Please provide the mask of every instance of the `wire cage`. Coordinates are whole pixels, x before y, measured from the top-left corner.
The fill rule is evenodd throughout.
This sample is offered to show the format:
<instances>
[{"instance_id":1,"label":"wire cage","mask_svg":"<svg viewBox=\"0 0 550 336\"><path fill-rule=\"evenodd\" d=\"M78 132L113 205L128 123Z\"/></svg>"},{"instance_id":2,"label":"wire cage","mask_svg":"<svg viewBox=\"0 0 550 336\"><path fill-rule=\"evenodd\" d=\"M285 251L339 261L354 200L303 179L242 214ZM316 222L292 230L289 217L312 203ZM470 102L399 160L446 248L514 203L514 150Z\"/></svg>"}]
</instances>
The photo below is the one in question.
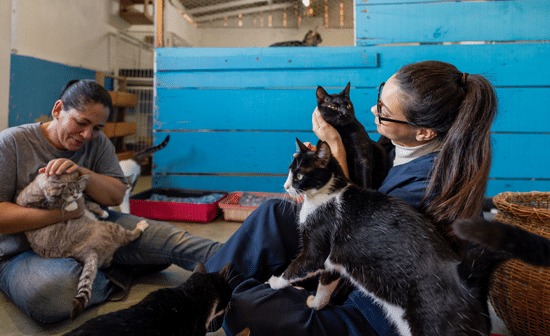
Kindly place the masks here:
<instances>
[{"instance_id":1,"label":"wire cage","mask_svg":"<svg viewBox=\"0 0 550 336\"><path fill-rule=\"evenodd\" d=\"M136 106L124 108L124 122L136 123L136 131L133 135L129 135L124 138L125 146L127 150L132 150L136 152L149 147L153 144L153 134L152 125L154 100L153 93L153 84L154 48L151 42L123 33L109 34L109 66L113 74L126 78L126 92L136 94L138 98ZM150 170L150 166L146 163L142 169L145 175Z\"/></svg>"}]
</instances>

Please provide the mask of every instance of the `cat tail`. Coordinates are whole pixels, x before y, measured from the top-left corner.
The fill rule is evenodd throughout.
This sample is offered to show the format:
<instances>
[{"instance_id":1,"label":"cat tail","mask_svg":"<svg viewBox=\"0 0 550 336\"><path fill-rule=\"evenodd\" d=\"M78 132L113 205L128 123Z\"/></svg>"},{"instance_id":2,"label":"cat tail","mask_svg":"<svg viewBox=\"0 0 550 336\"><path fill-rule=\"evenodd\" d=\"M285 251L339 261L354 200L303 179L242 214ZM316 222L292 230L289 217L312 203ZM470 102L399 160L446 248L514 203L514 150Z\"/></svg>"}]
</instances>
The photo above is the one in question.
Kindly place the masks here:
<instances>
[{"instance_id":1,"label":"cat tail","mask_svg":"<svg viewBox=\"0 0 550 336\"><path fill-rule=\"evenodd\" d=\"M534 266L550 266L550 240L515 226L509 225L496 221L489 221L481 218L458 220L453 224L454 233L460 238L470 242L464 250L463 260L459 265L459 273L470 285L488 290L490 278L493 272L504 262L511 259L517 259Z\"/></svg>"},{"instance_id":2,"label":"cat tail","mask_svg":"<svg viewBox=\"0 0 550 336\"><path fill-rule=\"evenodd\" d=\"M71 320L76 319L82 312L86 306L91 296L92 288L93 283L96 277L98 269L98 257L97 253L91 253L81 262L83 265L81 276L80 276L77 288L77 293L73 300L73 308L71 314Z\"/></svg>"},{"instance_id":3,"label":"cat tail","mask_svg":"<svg viewBox=\"0 0 550 336\"><path fill-rule=\"evenodd\" d=\"M170 139L170 135L167 135L165 139L159 144L143 150L135 154L132 158L132 160L133 160L139 164L147 157L152 154L164 148L168 143Z\"/></svg>"}]
</instances>

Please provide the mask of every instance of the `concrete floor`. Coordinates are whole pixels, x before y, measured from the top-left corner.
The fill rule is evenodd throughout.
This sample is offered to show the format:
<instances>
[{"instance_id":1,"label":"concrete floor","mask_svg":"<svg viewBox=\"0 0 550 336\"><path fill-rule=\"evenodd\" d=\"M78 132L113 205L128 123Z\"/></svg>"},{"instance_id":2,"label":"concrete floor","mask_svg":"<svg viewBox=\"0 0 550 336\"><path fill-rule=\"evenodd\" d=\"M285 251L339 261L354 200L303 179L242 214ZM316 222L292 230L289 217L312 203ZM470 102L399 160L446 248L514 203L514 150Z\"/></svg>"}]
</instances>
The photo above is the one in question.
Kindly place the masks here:
<instances>
[{"instance_id":1,"label":"concrete floor","mask_svg":"<svg viewBox=\"0 0 550 336\"><path fill-rule=\"evenodd\" d=\"M108 302L88 309L74 322L69 321L50 325L41 324L27 317L9 300L4 296L0 294L0 335L4 336L29 335L61 335L90 319L103 314L126 308L138 302L145 297L148 293L163 287L175 287L187 279L190 273L176 266L172 266L162 272L137 279L134 284L127 299L120 302ZM224 242L240 227L241 222L226 222L221 217L207 224L201 223L175 222L171 223L195 235L217 241ZM507 336L511 335L503 324L492 311L493 327L493 333ZM141 177L138 181L134 194L151 188L151 177ZM222 329L214 333L209 333L208 336L226 336Z\"/></svg>"},{"instance_id":2,"label":"concrete floor","mask_svg":"<svg viewBox=\"0 0 550 336\"><path fill-rule=\"evenodd\" d=\"M166 287L174 287L185 281L192 273L173 265L161 272L136 279L127 298L120 302L108 302L88 309L74 322L69 321L48 325L39 323L25 315L8 299L0 293L0 335L4 336L33 335L61 335L75 328L91 318L114 311L126 308L140 301L149 293L155 290ZM241 222L227 222L221 216L212 222L208 223L169 222L195 235L221 242L225 242L240 226ZM134 194L151 188L151 178L146 176L138 179ZM215 333L209 333L208 336L226 336L222 329Z\"/></svg>"}]
</instances>

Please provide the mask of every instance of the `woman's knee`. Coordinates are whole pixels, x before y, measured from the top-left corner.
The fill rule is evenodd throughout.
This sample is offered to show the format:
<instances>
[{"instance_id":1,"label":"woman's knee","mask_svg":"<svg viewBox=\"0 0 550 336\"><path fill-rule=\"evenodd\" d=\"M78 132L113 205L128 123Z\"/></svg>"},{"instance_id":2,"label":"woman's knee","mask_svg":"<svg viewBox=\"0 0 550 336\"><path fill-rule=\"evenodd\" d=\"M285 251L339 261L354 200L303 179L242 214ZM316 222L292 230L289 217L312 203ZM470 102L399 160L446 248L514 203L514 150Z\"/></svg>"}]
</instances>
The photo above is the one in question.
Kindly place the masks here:
<instances>
[{"instance_id":1,"label":"woman's knee","mask_svg":"<svg viewBox=\"0 0 550 336\"><path fill-rule=\"evenodd\" d=\"M21 309L29 316L39 321L46 323L54 323L69 318L72 308L72 302L77 290L78 277L71 274L61 274L50 274L46 277L39 277L38 281L32 281L18 291L19 296L16 300Z\"/></svg>"},{"instance_id":2,"label":"woman's knee","mask_svg":"<svg viewBox=\"0 0 550 336\"><path fill-rule=\"evenodd\" d=\"M71 258L47 259L41 258L32 253L19 258L2 271L2 290L25 314L39 321L47 323L57 322L68 318L72 310L73 299L77 293L77 288L82 269L81 265L75 260ZM101 302L109 295L112 286L102 273L98 272L95 279L89 304Z\"/></svg>"}]
</instances>

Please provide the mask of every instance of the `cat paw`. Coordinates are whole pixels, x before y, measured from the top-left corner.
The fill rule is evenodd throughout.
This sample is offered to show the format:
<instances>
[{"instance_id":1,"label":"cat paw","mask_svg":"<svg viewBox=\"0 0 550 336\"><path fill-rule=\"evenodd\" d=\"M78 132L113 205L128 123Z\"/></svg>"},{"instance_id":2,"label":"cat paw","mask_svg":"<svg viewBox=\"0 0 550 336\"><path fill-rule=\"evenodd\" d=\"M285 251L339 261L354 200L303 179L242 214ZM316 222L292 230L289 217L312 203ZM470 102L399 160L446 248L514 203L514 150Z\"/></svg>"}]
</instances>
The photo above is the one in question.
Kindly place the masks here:
<instances>
[{"instance_id":1,"label":"cat paw","mask_svg":"<svg viewBox=\"0 0 550 336\"><path fill-rule=\"evenodd\" d=\"M107 211L103 210L102 211L99 215L100 218L104 219L108 217L109 217L109 213Z\"/></svg>"},{"instance_id":2,"label":"cat paw","mask_svg":"<svg viewBox=\"0 0 550 336\"><path fill-rule=\"evenodd\" d=\"M281 277L272 276L268 281L269 284L272 289L280 289L286 287L287 287L290 285L290 281L286 280Z\"/></svg>"},{"instance_id":3,"label":"cat paw","mask_svg":"<svg viewBox=\"0 0 550 336\"><path fill-rule=\"evenodd\" d=\"M136 227L142 231L143 231L148 228L149 224L144 220L141 220L137 225Z\"/></svg>"},{"instance_id":4,"label":"cat paw","mask_svg":"<svg viewBox=\"0 0 550 336\"><path fill-rule=\"evenodd\" d=\"M78 205L76 201L74 201L70 203L65 206L64 209L66 211L73 211L77 209L78 209Z\"/></svg>"},{"instance_id":5,"label":"cat paw","mask_svg":"<svg viewBox=\"0 0 550 336\"><path fill-rule=\"evenodd\" d=\"M326 306L327 304L327 302L319 302L322 301L316 298L318 297L311 295L313 296L309 296L306 303L309 308L312 308L316 310L320 310Z\"/></svg>"}]
</instances>

